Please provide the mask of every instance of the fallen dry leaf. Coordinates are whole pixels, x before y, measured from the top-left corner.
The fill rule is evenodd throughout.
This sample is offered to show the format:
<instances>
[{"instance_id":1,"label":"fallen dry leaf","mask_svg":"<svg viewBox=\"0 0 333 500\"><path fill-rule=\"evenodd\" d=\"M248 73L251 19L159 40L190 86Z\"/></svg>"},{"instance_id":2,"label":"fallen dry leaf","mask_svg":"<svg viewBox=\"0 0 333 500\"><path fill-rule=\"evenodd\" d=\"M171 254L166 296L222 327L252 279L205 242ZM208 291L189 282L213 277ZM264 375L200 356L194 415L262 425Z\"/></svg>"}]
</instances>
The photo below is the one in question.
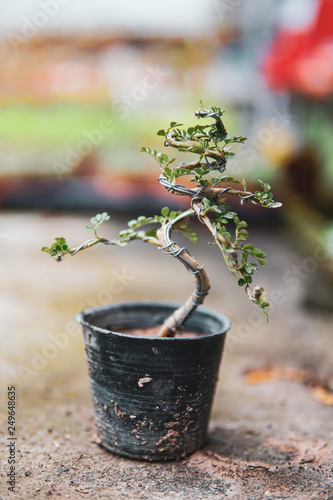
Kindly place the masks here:
<instances>
[{"instance_id":1,"label":"fallen dry leaf","mask_svg":"<svg viewBox=\"0 0 333 500\"><path fill-rule=\"evenodd\" d=\"M297 369L285 367L272 366L248 371L245 375L245 379L246 383L251 384L257 384L280 379L284 380L299 381L305 381L310 379L310 373L303 369Z\"/></svg>"},{"instance_id":2,"label":"fallen dry leaf","mask_svg":"<svg viewBox=\"0 0 333 500\"><path fill-rule=\"evenodd\" d=\"M312 394L315 400L327 406L333 406L333 393L318 385L312 388Z\"/></svg>"},{"instance_id":3,"label":"fallen dry leaf","mask_svg":"<svg viewBox=\"0 0 333 500\"><path fill-rule=\"evenodd\" d=\"M245 382L248 384L257 384L269 382L275 380L285 380L305 382L314 382L310 372L306 370L275 366L268 366L261 368L247 371L245 374ZM318 384L312 387L311 390L312 395L315 400L327 406L333 406L333 391L328 390Z\"/></svg>"}]
</instances>

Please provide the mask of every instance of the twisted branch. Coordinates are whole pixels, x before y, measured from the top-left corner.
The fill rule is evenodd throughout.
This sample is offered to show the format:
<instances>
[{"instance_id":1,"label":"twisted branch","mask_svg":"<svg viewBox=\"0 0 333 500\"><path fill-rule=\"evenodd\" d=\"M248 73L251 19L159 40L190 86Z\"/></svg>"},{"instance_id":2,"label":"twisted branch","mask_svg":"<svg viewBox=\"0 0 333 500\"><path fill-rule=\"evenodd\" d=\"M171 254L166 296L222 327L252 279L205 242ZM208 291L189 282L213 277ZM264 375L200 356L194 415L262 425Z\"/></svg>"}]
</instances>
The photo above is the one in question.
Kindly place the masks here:
<instances>
[{"instance_id":1,"label":"twisted branch","mask_svg":"<svg viewBox=\"0 0 333 500\"><path fill-rule=\"evenodd\" d=\"M199 305L203 303L205 297L208 293L210 288L209 280L207 274L202 266L197 262L195 257L191 256L185 247L181 248L171 239L172 230L178 226L183 220L195 214L195 210L191 209L179 215L177 218L170 220L157 231L157 237L160 243L159 249L180 261L190 273L194 275L196 279L196 285L195 289L185 303L181 306L170 316L165 321L158 332L158 336L163 337L173 336L182 329L182 326L196 309Z\"/></svg>"}]
</instances>

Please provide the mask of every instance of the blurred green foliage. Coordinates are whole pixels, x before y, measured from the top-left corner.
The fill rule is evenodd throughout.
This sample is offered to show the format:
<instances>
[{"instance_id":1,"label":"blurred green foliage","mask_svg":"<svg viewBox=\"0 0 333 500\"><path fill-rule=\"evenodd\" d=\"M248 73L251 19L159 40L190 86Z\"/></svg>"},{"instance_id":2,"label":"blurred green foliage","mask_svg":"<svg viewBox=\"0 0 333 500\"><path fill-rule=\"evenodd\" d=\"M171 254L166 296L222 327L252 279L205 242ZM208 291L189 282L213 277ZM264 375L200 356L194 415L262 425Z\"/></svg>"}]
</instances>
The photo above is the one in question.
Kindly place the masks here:
<instances>
[{"instance_id":1,"label":"blurred green foliage","mask_svg":"<svg viewBox=\"0 0 333 500\"><path fill-rule=\"evenodd\" d=\"M56 105L27 105L19 104L2 107L2 119L0 123L0 141L9 145L24 147L30 147L33 143L45 148L63 147L77 143L85 138L83 131L99 128L102 120L107 119L114 121L115 126L110 134L104 134L103 142L127 143L129 136L137 138L151 136L151 130L143 114L137 114L134 120L126 119L121 121L109 104L99 105L85 105L77 103L63 103ZM155 123L159 123L158 116Z\"/></svg>"}]
</instances>

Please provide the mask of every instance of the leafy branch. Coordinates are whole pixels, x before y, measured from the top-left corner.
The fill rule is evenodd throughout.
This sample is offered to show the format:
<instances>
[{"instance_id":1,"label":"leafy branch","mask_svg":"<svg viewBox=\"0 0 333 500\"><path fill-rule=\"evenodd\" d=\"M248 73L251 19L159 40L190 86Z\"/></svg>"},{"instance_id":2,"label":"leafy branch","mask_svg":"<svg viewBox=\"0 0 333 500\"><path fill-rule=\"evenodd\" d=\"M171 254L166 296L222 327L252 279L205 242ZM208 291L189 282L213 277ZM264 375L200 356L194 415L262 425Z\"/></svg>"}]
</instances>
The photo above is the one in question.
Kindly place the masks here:
<instances>
[{"instance_id":1,"label":"leafy branch","mask_svg":"<svg viewBox=\"0 0 333 500\"><path fill-rule=\"evenodd\" d=\"M47 253L56 260L60 261L68 254L73 256L80 251L87 249L99 243L118 246L126 246L130 241L139 240L157 245L161 245L156 235L158 227L162 226L166 224L169 220L175 219L182 213L179 211L169 211L169 207L164 207L161 211L161 215L157 215L150 217L140 216L136 219L131 220L127 223L127 227L119 232L118 239L110 239L98 236L97 230L103 222L109 221L110 217L106 212L98 214L90 219L92 225L86 225L86 231L94 233L95 238L89 239L77 247L70 248L64 237L57 237L50 247L42 247L41 250ZM175 229L179 230L194 242L197 243L197 234L188 226L188 222L182 221ZM142 227L151 225L155 224L157 227L149 229L141 230Z\"/></svg>"},{"instance_id":2,"label":"leafy branch","mask_svg":"<svg viewBox=\"0 0 333 500\"><path fill-rule=\"evenodd\" d=\"M171 238L171 231L179 230L195 243L199 240L191 225L194 214L206 227L214 238L212 244L216 244L220 249L226 265L237 281L238 285L244 288L250 300L256 304L268 318L268 305L263 288L257 285L253 286L253 277L259 265L266 266L266 254L248 241L249 235L246 221L240 219L238 215L227 202L225 196L239 198L241 204L249 202L267 208L278 208L282 204L274 201L270 184L258 180L260 188L254 191L248 189L246 181L225 174L228 159L235 157L230 145L237 143L243 144L247 138L240 136L230 136L227 131L221 118L224 112L221 108L215 106L208 110L201 105L194 115L199 119L210 119L209 123L183 128L182 124L172 121L168 128L159 130L157 135L164 138L164 145L192 155L191 161L175 164L176 159L148 147L142 147L141 151L147 153L157 161L162 171L157 181L172 194L189 197L191 208L183 212L171 211L165 206L160 214L149 217L141 216L128 222L127 227L119 233L118 238L110 239L98 235L100 226L111 218L106 212L92 217L91 224L85 228L95 236L77 247L71 248L63 237L57 237L50 247L43 247L42 250L59 262L68 254L72 255L100 243L108 245L126 246L129 242L137 240L156 245L159 249L173 257L177 258L196 279L196 288L186 302L169 317L161 327L159 336L172 336L198 305L202 303L209 290L209 280L203 268L185 248L180 248ZM188 175L194 185L191 189L176 180Z\"/></svg>"},{"instance_id":3,"label":"leafy branch","mask_svg":"<svg viewBox=\"0 0 333 500\"><path fill-rule=\"evenodd\" d=\"M249 298L259 306L267 317L267 309L269 305L264 298L264 291L262 287L255 286L252 291L250 287L258 265L266 266L266 254L251 244L245 244L249 237L246 221L240 220L236 212L232 211L222 196L226 194L239 198L241 203L250 202L268 208L279 208L282 203L274 201L270 184L258 180L261 188L253 192L248 190L246 181L223 174L226 168L227 160L236 156L230 149L230 145L236 143L244 143L247 138L240 136L230 136L227 131L221 119L224 112L218 106L206 111L201 104L201 108L194 114L199 118L213 118L215 122L204 125L198 125L184 129L176 122L171 122L169 128L158 131L158 135L165 138L164 146L173 147L184 153L193 153L200 158L186 163L182 162L176 167L174 163L175 159L169 160L168 156L146 148L141 149L154 157L159 162L161 169L160 183L173 194L192 197L192 205L196 210L199 220L207 226L214 238L214 243L218 245L229 270L236 278L239 286L244 286ZM190 174L192 182L196 183L196 187L192 189L187 188L177 183L177 179ZM231 222L234 226L234 237L227 225ZM210 176L213 171L218 171L221 175L217 177ZM233 184L241 184L243 189L236 189Z\"/></svg>"}]
</instances>

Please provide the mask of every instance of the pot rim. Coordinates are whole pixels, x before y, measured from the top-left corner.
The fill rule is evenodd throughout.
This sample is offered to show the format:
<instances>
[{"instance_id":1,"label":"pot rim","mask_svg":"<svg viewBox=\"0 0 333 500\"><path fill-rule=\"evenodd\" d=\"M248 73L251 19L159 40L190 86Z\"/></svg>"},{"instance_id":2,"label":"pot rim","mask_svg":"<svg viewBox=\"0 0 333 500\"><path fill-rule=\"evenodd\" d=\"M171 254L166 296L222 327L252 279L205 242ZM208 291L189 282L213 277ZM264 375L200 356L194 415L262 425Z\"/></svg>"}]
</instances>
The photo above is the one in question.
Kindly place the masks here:
<instances>
[{"instance_id":1,"label":"pot rim","mask_svg":"<svg viewBox=\"0 0 333 500\"><path fill-rule=\"evenodd\" d=\"M160 337L156 336L152 337L148 337L140 335L132 335L127 333L110 330L93 325L83 318L87 315L114 309L125 306L144 306L153 306L157 307L162 306L167 306L176 309L183 304L181 303L162 301L130 301L103 305L84 310L76 314L75 318L78 323L88 328L93 328L96 333L100 333L106 335L115 335L121 337L133 338L148 341L175 342L198 341L216 336L225 335L231 327L231 322L228 317L222 314L205 307L200 306L193 314L193 318L197 314L201 313L212 316L221 321L222 323L221 331L206 334L195 337Z\"/></svg>"}]
</instances>

